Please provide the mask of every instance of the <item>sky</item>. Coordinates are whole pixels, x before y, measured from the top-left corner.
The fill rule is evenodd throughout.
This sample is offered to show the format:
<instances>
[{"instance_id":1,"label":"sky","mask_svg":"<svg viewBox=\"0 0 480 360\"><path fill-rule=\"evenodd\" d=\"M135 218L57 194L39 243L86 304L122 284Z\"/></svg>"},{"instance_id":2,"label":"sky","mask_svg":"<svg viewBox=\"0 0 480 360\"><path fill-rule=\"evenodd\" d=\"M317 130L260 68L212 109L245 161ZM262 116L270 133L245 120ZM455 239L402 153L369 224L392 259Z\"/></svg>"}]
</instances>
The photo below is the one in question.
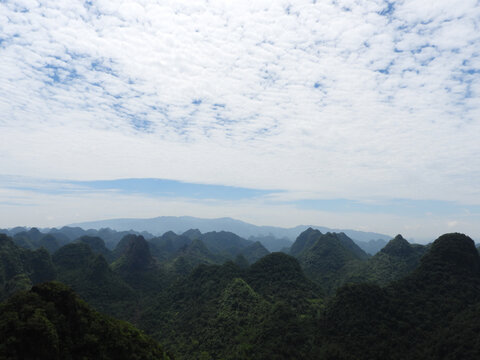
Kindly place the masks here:
<instances>
[{"instance_id":1,"label":"sky","mask_svg":"<svg viewBox=\"0 0 480 360\"><path fill-rule=\"evenodd\" d=\"M430 241L445 232L459 231L480 239L480 2L476 0L396 1L262 1L151 1L0 0L0 227L27 226L58 226L75 222L123 217L192 216L211 218L228 216L259 225L293 226L303 224L372 231Z\"/></svg>"}]
</instances>

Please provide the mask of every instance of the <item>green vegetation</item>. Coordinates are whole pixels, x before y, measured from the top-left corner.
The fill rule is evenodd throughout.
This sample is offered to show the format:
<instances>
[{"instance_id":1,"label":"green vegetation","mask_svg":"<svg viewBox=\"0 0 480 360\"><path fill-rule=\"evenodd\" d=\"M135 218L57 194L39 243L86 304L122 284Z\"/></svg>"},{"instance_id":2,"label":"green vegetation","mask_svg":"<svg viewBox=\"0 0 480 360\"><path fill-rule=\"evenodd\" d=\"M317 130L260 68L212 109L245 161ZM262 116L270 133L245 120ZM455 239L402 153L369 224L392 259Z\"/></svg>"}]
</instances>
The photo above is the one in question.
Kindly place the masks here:
<instances>
[{"instance_id":1,"label":"green vegetation","mask_svg":"<svg viewBox=\"0 0 480 360\"><path fill-rule=\"evenodd\" d=\"M56 275L56 271L48 253L45 249L40 249L33 251L16 246L12 239L3 234L0 234L0 300L6 299L9 296L20 290L28 290L34 284L55 279Z\"/></svg>"},{"instance_id":2,"label":"green vegetation","mask_svg":"<svg viewBox=\"0 0 480 360\"><path fill-rule=\"evenodd\" d=\"M149 297L163 289L165 285L165 277L164 272L158 261L151 256L150 248L147 242L142 236L132 235L127 235L119 244L115 250L120 246L124 248L123 254L111 265L114 273L116 274L138 294L140 298ZM124 247L125 240L127 240Z\"/></svg>"},{"instance_id":3,"label":"green vegetation","mask_svg":"<svg viewBox=\"0 0 480 360\"><path fill-rule=\"evenodd\" d=\"M113 255L112 251L108 249L105 245L105 244L104 240L97 236L92 236L84 235L76 240L76 242L79 242L84 243L89 246L92 251L96 254L100 254L110 263L113 259Z\"/></svg>"},{"instance_id":4,"label":"green vegetation","mask_svg":"<svg viewBox=\"0 0 480 360\"><path fill-rule=\"evenodd\" d=\"M128 320L136 305L136 301L137 297L133 289L117 274L113 272L102 255L95 255L89 246L83 242L74 242L63 247L56 252L53 256L53 261L57 268L58 274L58 280L68 285L84 299L96 309L110 315L117 316Z\"/></svg>"},{"instance_id":5,"label":"green vegetation","mask_svg":"<svg viewBox=\"0 0 480 360\"><path fill-rule=\"evenodd\" d=\"M36 228L33 228L29 230L17 233L13 238L13 241L20 246L25 248L35 250L33 249L45 248L48 252L52 253L57 250L62 246L69 242L69 238L65 235L61 233L54 233L44 234Z\"/></svg>"},{"instance_id":6,"label":"green vegetation","mask_svg":"<svg viewBox=\"0 0 480 360\"><path fill-rule=\"evenodd\" d=\"M128 321L142 329L178 359L471 359L480 357L480 345L478 341L480 306L480 257L472 240L463 234L445 234L429 246L411 245L399 235L373 256L369 256L343 233L323 233L309 228L297 238L288 255L280 252L270 253L261 245L226 233L201 233L194 229L180 236L170 232L149 241L140 235L128 234L119 241L114 251L110 251L100 237L83 236L56 250L52 255L44 248L33 250L20 247L8 236L0 235L0 294L5 301L0 311L0 358L79 358L169 358L155 342L126 323L111 319L92 310L69 289L59 283L36 284L55 279L66 284L96 310ZM39 241L43 236L32 230L27 241Z\"/></svg>"},{"instance_id":7,"label":"green vegetation","mask_svg":"<svg viewBox=\"0 0 480 360\"><path fill-rule=\"evenodd\" d=\"M323 327L321 327L321 347L328 358L338 357L348 359L430 359L449 358L468 359L472 353L478 354L479 348L478 344L468 342L468 337L445 341L441 334L450 333L452 328L458 328L460 319L466 319L466 314L476 314L480 299L480 258L472 240L463 234L446 234L436 240L422 259L418 268L410 275L384 288L373 285L360 284L344 287L339 291L327 310ZM465 322L465 333L469 334L475 326L471 320ZM448 346L456 343L454 348Z\"/></svg>"},{"instance_id":8,"label":"green vegetation","mask_svg":"<svg viewBox=\"0 0 480 360\"><path fill-rule=\"evenodd\" d=\"M346 282L353 282L357 283L366 282L373 283L384 286L411 273L419 264L421 258L427 250L427 246L409 244L401 235L398 235L393 239L380 251L367 261L357 265L347 276Z\"/></svg>"},{"instance_id":9,"label":"green vegetation","mask_svg":"<svg viewBox=\"0 0 480 360\"><path fill-rule=\"evenodd\" d=\"M273 253L263 258L246 270L231 262L220 265L200 265L187 277L176 282L156 300L156 305L147 309L139 324L169 348L181 359L191 359L201 355L216 359L272 359L272 353L282 348L285 354L302 353L297 349L289 348L300 338L307 338L308 326L301 326L305 319L313 319L323 308L318 286L305 277L297 261L292 257L282 253ZM289 332L293 344L278 346L282 339L277 336L285 331ZM278 335L272 336L272 330Z\"/></svg>"},{"instance_id":10,"label":"green vegetation","mask_svg":"<svg viewBox=\"0 0 480 360\"><path fill-rule=\"evenodd\" d=\"M162 347L144 334L127 323L119 321L93 311L87 304L79 299L69 288L59 283L47 283L33 287L29 292L21 292L12 297L4 304L0 305L0 358L5 359L108 359L139 359L170 359Z\"/></svg>"},{"instance_id":11,"label":"green vegetation","mask_svg":"<svg viewBox=\"0 0 480 360\"><path fill-rule=\"evenodd\" d=\"M257 241L241 250L240 255L244 256L245 259L250 263L254 263L259 260L270 253L269 252L259 241Z\"/></svg>"},{"instance_id":12,"label":"green vegetation","mask_svg":"<svg viewBox=\"0 0 480 360\"><path fill-rule=\"evenodd\" d=\"M358 266L361 261L365 261L369 256L356 245L352 240L342 233L330 233L322 234L320 231L309 228L299 236L291 248L290 253L297 257L306 275L320 285L327 294L333 294L337 288L343 284L347 279L352 268Z\"/></svg>"}]
</instances>

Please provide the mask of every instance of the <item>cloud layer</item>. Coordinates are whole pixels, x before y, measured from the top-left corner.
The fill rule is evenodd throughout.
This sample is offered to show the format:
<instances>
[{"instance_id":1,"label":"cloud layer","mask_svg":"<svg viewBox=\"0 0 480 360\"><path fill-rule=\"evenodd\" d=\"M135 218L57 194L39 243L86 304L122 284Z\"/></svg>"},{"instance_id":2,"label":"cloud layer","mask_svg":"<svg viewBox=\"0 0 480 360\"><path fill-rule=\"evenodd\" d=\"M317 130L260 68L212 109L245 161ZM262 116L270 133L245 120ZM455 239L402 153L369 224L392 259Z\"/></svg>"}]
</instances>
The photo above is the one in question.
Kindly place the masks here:
<instances>
[{"instance_id":1,"label":"cloud layer","mask_svg":"<svg viewBox=\"0 0 480 360\"><path fill-rule=\"evenodd\" d=\"M253 1L63 1L0 1L0 162L4 173L57 179L88 180L127 178L158 178L251 188L286 190L303 198L346 198L356 200L399 198L438 200L480 204L480 148L476 134L480 134L480 6L477 1Z\"/></svg>"}]
</instances>

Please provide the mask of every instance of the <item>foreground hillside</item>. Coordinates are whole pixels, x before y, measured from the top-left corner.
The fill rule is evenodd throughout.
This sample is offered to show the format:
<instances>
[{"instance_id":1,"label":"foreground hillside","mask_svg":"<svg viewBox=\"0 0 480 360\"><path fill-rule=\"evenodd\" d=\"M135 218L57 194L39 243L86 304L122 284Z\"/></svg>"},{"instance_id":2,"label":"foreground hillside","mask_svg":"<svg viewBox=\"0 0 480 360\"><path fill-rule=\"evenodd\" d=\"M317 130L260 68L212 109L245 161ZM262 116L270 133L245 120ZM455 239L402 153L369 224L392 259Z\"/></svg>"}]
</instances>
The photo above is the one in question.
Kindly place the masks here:
<instances>
[{"instance_id":1,"label":"foreground hillside","mask_svg":"<svg viewBox=\"0 0 480 360\"><path fill-rule=\"evenodd\" d=\"M81 237L50 254L47 250L22 248L6 235L0 235L0 293L7 303L2 305L1 330L5 336L19 332L0 349L7 351L26 351L37 336L27 340L21 332L33 325L48 337L42 343L53 347L53 354L63 359L62 351L81 351L81 345L107 336L96 353L117 351L108 347L110 339L101 327L114 326L107 332L124 334L126 325L93 312L70 291L58 283L35 286L28 292L19 292L47 280L58 280L68 285L97 310L131 322L161 343L178 359L480 359L480 345L477 341L480 315L480 258L472 240L464 234L445 234L428 246L412 245L398 235L374 256L368 255L343 233L323 233L311 228L299 235L287 253L269 253L262 245L227 232L202 233L192 230L180 235L171 232L149 239L133 234L125 235L113 250L109 250L101 237ZM129 350L142 346L148 355L163 350L131 327ZM77 317L90 319L81 331L65 331L68 327L86 323ZM71 317L71 308L82 313Z\"/></svg>"},{"instance_id":2,"label":"foreground hillside","mask_svg":"<svg viewBox=\"0 0 480 360\"><path fill-rule=\"evenodd\" d=\"M1 359L110 359L114 360L121 359L129 360L134 359L170 359L161 346L141 332L129 324L97 313L81 300L67 287L59 283L46 283L39 286L34 286L30 291L17 293L6 302L0 306L0 355Z\"/></svg>"}]
</instances>

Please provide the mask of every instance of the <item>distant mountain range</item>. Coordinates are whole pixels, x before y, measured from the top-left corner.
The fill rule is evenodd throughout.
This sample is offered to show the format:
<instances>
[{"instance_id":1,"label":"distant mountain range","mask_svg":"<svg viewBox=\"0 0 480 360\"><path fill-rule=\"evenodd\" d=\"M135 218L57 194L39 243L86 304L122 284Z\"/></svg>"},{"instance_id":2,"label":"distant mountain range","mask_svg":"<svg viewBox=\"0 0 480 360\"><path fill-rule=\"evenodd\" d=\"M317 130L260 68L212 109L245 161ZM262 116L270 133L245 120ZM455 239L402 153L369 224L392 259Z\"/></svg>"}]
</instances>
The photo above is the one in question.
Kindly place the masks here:
<instances>
[{"instance_id":1,"label":"distant mountain range","mask_svg":"<svg viewBox=\"0 0 480 360\"><path fill-rule=\"evenodd\" d=\"M145 231L157 236L169 231L180 234L190 229L199 229L202 233L214 231L227 231L232 232L244 238L273 237L279 240L283 240L283 246L286 247L290 246L300 233L309 228L317 229L323 233L330 232L342 232L354 240L363 249L369 253L373 254L380 250L393 236L371 232L366 232L348 229L333 229L322 226L310 225L301 225L290 228L286 228L270 226L258 226L238 220L226 217L224 218L208 219L185 216L178 217L170 216L163 216L149 219L135 219L131 218L103 220L71 224L68 226L79 227L86 229L96 229L109 228L118 231L128 231L133 230L139 232Z\"/></svg>"}]
</instances>

